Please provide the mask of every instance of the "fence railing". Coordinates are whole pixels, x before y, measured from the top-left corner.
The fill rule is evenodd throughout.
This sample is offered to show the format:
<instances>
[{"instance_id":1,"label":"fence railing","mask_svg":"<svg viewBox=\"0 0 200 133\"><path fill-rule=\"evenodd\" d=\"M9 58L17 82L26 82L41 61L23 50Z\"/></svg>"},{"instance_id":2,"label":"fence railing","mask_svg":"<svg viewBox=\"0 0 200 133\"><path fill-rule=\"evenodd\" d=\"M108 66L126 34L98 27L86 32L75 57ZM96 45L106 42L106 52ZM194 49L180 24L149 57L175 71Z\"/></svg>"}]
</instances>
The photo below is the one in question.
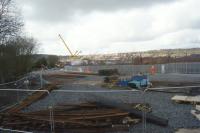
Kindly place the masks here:
<instances>
[{"instance_id":1,"label":"fence railing","mask_svg":"<svg viewBox=\"0 0 200 133\"><path fill-rule=\"evenodd\" d=\"M72 71L81 71L79 70L85 71L98 72L98 70L103 69L118 69L118 71L122 74L130 75L132 74L136 74L140 72L147 73L149 73L152 65L91 65L89 66L67 66L66 65L65 70ZM189 74L200 74L200 62L191 62L189 63L178 63L160 64L156 64L154 65L156 69L156 73L172 73Z\"/></svg>"}]
</instances>

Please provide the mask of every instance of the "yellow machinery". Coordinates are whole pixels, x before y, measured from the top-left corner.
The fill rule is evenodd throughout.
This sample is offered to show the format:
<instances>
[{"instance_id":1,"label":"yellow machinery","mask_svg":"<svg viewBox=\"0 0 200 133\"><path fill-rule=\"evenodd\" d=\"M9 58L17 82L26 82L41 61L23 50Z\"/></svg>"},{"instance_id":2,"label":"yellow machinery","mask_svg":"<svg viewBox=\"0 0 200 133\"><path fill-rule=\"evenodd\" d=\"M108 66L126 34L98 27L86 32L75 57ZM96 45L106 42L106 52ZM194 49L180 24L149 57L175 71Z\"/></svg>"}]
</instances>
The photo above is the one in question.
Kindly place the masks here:
<instances>
[{"instance_id":1,"label":"yellow machinery","mask_svg":"<svg viewBox=\"0 0 200 133\"><path fill-rule=\"evenodd\" d=\"M73 55L73 53L67 45L66 43L60 34L58 35L61 40L69 52L71 57L74 58L74 57L77 58L78 56L81 52L82 51L76 51Z\"/></svg>"}]
</instances>

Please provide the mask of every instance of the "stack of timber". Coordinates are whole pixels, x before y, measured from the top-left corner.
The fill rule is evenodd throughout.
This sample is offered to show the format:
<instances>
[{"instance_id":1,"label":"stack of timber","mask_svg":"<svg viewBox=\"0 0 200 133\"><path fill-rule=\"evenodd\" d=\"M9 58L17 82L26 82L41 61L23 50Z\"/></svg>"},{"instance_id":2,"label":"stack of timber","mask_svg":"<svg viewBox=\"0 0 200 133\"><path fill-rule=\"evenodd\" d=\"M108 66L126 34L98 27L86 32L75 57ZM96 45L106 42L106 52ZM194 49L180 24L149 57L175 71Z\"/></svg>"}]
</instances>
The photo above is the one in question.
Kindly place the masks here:
<instances>
[{"instance_id":1,"label":"stack of timber","mask_svg":"<svg viewBox=\"0 0 200 133\"><path fill-rule=\"evenodd\" d=\"M200 128L192 129L188 129L180 128L182 129L177 129L179 130L174 133L199 133L200 132Z\"/></svg>"},{"instance_id":2,"label":"stack of timber","mask_svg":"<svg viewBox=\"0 0 200 133\"><path fill-rule=\"evenodd\" d=\"M31 95L27 97L19 103L17 104L13 107L7 110L4 111L10 113L14 113L18 112L27 107L33 103L41 99L47 95L48 95L48 93L44 91L37 91L31 94ZM42 90L46 90L50 92L55 89L57 88L54 84L51 84L47 85L43 88L39 89Z\"/></svg>"},{"instance_id":3,"label":"stack of timber","mask_svg":"<svg viewBox=\"0 0 200 133\"><path fill-rule=\"evenodd\" d=\"M179 96L177 95L171 98L172 100L173 101L174 101L178 103L185 103L196 104L200 104L200 95L196 96Z\"/></svg>"},{"instance_id":4,"label":"stack of timber","mask_svg":"<svg viewBox=\"0 0 200 133\"><path fill-rule=\"evenodd\" d=\"M200 110L200 105L196 105L196 109L195 110L191 110L191 114L193 114L199 121L200 119L200 112L199 114Z\"/></svg>"}]
</instances>

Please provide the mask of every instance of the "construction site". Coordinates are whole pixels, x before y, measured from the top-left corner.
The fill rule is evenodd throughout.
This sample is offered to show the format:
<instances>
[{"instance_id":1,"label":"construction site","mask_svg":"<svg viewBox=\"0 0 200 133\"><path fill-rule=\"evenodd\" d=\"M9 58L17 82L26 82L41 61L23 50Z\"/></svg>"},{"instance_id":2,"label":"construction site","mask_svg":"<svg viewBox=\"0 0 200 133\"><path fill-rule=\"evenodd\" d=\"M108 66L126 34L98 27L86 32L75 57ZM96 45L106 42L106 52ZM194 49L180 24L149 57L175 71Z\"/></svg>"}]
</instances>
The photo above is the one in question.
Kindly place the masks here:
<instances>
[{"instance_id":1,"label":"construction site","mask_svg":"<svg viewBox=\"0 0 200 133\"><path fill-rule=\"evenodd\" d=\"M200 132L200 117L199 113L200 109L200 62L175 63L171 63L148 65L114 64L96 65L82 65L78 63L81 59L77 52L73 54L65 42L63 38L59 35L64 44L71 55L67 62L69 62L61 68L46 69L43 65L40 70L33 71L24 75L19 79L15 81L0 84L0 128L2 132L44 133L48 132L57 133L65 132L70 133L119 133L142 133L191 133Z\"/></svg>"},{"instance_id":2,"label":"construction site","mask_svg":"<svg viewBox=\"0 0 200 133\"><path fill-rule=\"evenodd\" d=\"M200 1L196 0L145 0L107 0L109 1L101 0L41 0L0 0L0 133L200 133L200 24L200 15L196 15L199 10Z\"/></svg>"},{"instance_id":3,"label":"construction site","mask_svg":"<svg viewBox=\"0 0 200 133\"><path fill-rule=\"evenodd\" d=\"M135 79L137 76L121 74L117 69L104 69L97 72L86 72L55 70L43 70L30 73L21 79L10 83L1 84L1 102L0 127L6 131L5 129L15 132L70 132L74 133L79 132L83 133L94 132L106 133L125 132L149 132L159 133L162 132L174 132L179 133L199 131L200 120L198 115L200 100L199 96L200 92L199 86L200 76L199 74L157 73L147 75L150 85L143 84L142 79L139 85L133 86L129 83L135 80L140 81L140 80ZM128 86L125 82L129 82Z\"/></svg>"}]
</instances>

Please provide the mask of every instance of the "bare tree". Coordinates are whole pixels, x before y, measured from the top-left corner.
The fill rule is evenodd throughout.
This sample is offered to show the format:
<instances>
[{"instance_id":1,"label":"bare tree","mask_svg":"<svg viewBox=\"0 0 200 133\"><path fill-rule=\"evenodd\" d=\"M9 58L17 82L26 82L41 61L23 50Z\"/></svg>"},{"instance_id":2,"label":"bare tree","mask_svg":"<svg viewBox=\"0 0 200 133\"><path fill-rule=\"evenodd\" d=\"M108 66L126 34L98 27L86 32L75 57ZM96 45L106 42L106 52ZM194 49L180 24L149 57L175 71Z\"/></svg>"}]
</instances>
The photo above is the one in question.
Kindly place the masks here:
<instances>
[{"instance_id":1,"label":"bare tree","mask_svg":"<svg viewBox=\"0 0 200 133\"><path fill-rule=\"evenodd\" d=\"M14 0L0 0L0 61L2 65L0 65L0 82L3 82L15 79L18 76L30 71L30 70L32 66L32 55L35 50L36 42L31 38L24 37L20 37L21 32L22 33L21 29L23 25L23 24L20 18L19 12L17 12L17 8L15 5Z\"/></svg>"},{"instance_id":2,"label":"bare tree","mask_svg":"<svg viewBox=\"0 0 200 133\"><path fill-rule=\"evenodd\" d=\"M20 31L22 26L23 26L23 24L20 20L20 16L19 15L15 9L16 9L14 5L12 0L0 0L0 44L5 44L10 38L14 38L19 32Z\"/></svg>"}]
</instances>

